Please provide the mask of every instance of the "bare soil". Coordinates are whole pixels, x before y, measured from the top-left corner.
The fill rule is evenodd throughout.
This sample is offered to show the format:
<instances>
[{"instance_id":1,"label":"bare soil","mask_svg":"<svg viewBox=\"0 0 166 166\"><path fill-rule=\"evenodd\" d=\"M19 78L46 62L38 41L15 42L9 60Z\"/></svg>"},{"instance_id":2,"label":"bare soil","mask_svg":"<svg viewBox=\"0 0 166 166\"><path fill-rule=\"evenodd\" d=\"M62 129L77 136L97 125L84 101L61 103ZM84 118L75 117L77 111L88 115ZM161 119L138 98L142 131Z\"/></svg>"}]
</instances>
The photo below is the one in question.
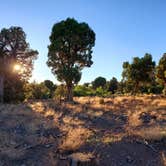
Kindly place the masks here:
<instances>
[{"instance_id":1,"label":"bare soil","mask_svg":"<svg viewBox=\"0 0 166 166\"><path fill-rule=\"evenodd\" d=\"M166 166L166 98L159 96L140 96L136 97L128 96L121 96L123 97L105 98L103 103L100 102L101 98L88 97L76 98L74 103L68 103L64 102L60 103L52 100L28 102L20 104L6 104L0 105L0 166L84 166Z\"/></svg>"}]
</instances>

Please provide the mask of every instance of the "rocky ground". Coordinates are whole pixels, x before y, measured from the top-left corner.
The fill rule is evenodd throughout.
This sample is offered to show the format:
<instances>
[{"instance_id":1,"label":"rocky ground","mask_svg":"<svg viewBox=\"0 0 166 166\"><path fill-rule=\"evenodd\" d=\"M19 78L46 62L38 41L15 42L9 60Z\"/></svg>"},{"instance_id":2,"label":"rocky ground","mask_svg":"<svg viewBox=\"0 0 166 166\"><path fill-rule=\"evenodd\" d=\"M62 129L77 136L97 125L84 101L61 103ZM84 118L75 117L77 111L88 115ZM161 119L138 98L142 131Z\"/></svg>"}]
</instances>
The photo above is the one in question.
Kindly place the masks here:
<instances>
[{"instance_id":1,"label":"rocky ground","mask_svg":"<svg viewBox=\"0 0 166 166\"><path fill-rule=\"evenodd\" d=\"M159 96L145 96L135 97L127 96L125 97L120 97L103 99L99 98L75 98L75 103L60 103L53 101L42 101L28 102L21 104L8 104L0 105L0 166L85 166L162 166L166 165L166 98Z\"/></svg>"}]
</instances>

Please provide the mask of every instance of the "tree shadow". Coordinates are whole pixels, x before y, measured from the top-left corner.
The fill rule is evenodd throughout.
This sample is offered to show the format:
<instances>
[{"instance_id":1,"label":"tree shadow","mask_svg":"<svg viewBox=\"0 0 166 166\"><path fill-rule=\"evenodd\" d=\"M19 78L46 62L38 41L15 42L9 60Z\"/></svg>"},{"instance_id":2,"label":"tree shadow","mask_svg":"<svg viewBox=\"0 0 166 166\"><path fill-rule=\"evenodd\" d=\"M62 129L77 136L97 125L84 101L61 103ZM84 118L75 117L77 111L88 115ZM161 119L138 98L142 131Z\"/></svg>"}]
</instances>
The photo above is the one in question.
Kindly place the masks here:
<instances>
[{"instance_id":1,"label":"tree shadow","mask_svg":"<svg viewBox=\"0 0 166 166\"><path fill-rule=\"evenodd\" d=\"M37 112L28 104L20 104L16 105L7 105L3 106L0 110L0 136L1 134L0 141L0 165L10 166L10 165L14 166L29 165L38 165L42 166L49 165L53 165L57 166L62 165L66 165L70 162L69 160L61 161L56 153L60 140L62 133L58 127L54 123L54 121L44 117L42 113Z\"/></svg>"},{"instance_id":2,"label":"tree shadow","mask_svg":"<svg viewBox=\"0 0 166 166\"><path fill-rule=\"evenodd\" d=\"M28 103L17 105L8 105L0 107L0 161L2 164L18 166L23 164L32 165L53 165L57 166L70 165L73 161L73 155L76 155L75 160L78 160L77 164L101 165L105 166L110 165L131 165L135 166L139 165L159 165L163 166L164 160L161 156L161 153L165 155L165 151L166 147L165 138L159 140L153 139L148 140L136 132L148 129L155 128L156 125L163 124L164 117L155 115L159 109L162 115L164 112L164 106L156 106L154 111L146 110L144 114L143 111L139 111L139 107L146 107L150 104L145 102L144 100L136 99L127 100L125 99L118 101L110 99L112 100L105 101L104 104L98 106L97 104L76 102L76 104L64 102L60 104L53 101L41 101ZM136 126L131 126L129 119L132 114L136 114L140 123ZM89 160L85 160L87 154L88 158L90 153L92 155ZM155 103L150 105L153 107L156 103Z\"/></svg>"},{"instance_id":3,"label":"tree shadow","mask_svg":"<svg viewBox=\"0 0 166 166\"><path fill-rule=\"evenodd\" d=\"M156 151L149 146L144 143L143 140L137 138L139 137L131 136L129 137L124 137L119 141L114 141L107 143L93 143L85 144L82 146L80 148L77 152L78 153L92 153L95 157L95 161L96 165L100 166L101 165L106 166L110 166L114 165L121 166L125 165L126 166L148 166L146 165L155 166L164 166L164 164L165 164L160 152Z\"/></svg>"}]
</instances>

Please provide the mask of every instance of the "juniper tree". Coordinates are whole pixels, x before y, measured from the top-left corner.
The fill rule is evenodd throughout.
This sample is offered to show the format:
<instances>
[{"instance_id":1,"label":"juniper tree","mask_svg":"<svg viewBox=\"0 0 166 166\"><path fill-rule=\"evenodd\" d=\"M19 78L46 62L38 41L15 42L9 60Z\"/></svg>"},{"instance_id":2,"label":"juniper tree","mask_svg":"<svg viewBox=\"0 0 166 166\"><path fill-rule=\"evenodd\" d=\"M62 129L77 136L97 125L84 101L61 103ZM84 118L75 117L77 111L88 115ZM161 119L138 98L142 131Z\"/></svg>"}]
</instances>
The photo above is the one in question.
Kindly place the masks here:
<instances>
[{"instance_id":1,"label":"juniper tree","mask_svg":"<svg viewBox=\"0 0 166 166\"><path fill-rule=\"evenodd\" d=\"M79 82L81 78L81 72L84 67L89 67L93 64L92 59L92 47L94 46L95 42L95 34L88 24L83 22L81 23L77 22L75 19L71 18L67 18L67 19L57 23L53 25L52 31L50 37L50 44L48 47L48 59L47 63L48 65L51 69L53 74L57 76L58 81L65 83L67 90L67 100L72 102L73 98L73 86Z\"/></svg>"}]
</instances>

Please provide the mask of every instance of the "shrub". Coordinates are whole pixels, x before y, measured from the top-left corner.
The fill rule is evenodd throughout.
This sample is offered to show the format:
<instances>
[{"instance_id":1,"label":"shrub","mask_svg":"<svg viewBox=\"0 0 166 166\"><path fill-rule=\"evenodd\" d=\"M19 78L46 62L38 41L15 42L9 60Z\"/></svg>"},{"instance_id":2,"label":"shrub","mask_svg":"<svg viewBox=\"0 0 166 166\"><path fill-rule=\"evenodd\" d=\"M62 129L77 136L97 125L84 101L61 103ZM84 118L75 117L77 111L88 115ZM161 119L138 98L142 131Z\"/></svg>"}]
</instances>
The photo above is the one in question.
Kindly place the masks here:
<instances>
[{"instance_id":1,"label":"shrub","mask_svg":"<svg viewBox=\"0 0 166 166\"><path fill-rule=\"evenodd\" d=\"M25 99L48 99L50 95L50 90L43 84L45 83L39 83L39 84L34 82L33 83L29 83L25 85L24 90L25 88Z\"/></svg>"},{"instance_id":2,"label":"shrub","mask_svg":"<svg viewBox=\"0 0 166 166\"><path fill-rule=\"evenodd\" d=\"M96 96L103 97L110 97L111 96L111 92L109 92L105 89L104 89L101 87L100 87L96 89L96 94L95 92Z\"/></svg>"},{"instance_id":3,"label":"shrub","mask_svg":"<svg viewBox=\"0 0 166 166\"><path fill-rule=\"evenodd\" d=\"M59 100L61 103L62 98L65 98L66 97L67 91L65 85L61 84L63 85L59 85L56 89L54 93L54 97L52 98Z\"/></svg>"},{"instance_id":4,"label":"shrub","mask_svg":"<svg viewBox=\"0 0 166 166\"><path fill-rule=\"evenodd\" d=\"M17 102L20 102L24 100L25 99L24 90L24 82L20 80L14 79L12 81L10 80L5 80L4 89L4 102L15 102L13 103Z\"/></svg>"},{"instance_id":5,"label":"shrub","mask_svg":"<svg viewBox=\"0 0 166 166\"><path fill-rule=\"evenodd\" d=\"M74 96L80 97L81 96L94 96L95 95L95 91L90 87L88 87L84 85L77 85L74 89Z\"/></svg>"}]
</instances>

